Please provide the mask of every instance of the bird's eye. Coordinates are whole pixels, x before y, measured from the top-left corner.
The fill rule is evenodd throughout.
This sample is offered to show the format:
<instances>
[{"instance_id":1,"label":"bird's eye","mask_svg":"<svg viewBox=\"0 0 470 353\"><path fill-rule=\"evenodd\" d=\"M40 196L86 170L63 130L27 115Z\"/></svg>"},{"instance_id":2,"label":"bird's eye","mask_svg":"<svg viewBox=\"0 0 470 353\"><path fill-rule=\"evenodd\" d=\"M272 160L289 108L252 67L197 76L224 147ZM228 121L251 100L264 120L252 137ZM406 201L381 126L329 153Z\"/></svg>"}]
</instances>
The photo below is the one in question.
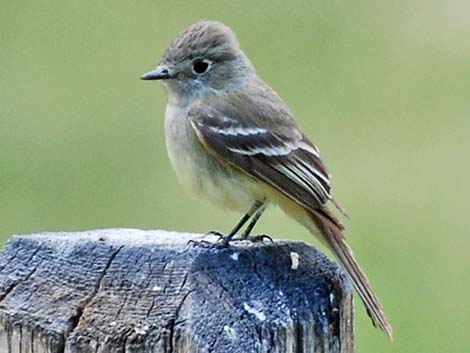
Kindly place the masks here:
<instances>
[{"instance_id":1,"label":"bird's eye","mask_svg":"<svg viewBox=\"0 0 470 353\"><path fill-rule=\"evenodd\" d=\"M195 60L193 64L193 71L197 74L202 74L208 71L208 70L210 66L210 61L206 60Z\"/></svg>"}]
</instances>

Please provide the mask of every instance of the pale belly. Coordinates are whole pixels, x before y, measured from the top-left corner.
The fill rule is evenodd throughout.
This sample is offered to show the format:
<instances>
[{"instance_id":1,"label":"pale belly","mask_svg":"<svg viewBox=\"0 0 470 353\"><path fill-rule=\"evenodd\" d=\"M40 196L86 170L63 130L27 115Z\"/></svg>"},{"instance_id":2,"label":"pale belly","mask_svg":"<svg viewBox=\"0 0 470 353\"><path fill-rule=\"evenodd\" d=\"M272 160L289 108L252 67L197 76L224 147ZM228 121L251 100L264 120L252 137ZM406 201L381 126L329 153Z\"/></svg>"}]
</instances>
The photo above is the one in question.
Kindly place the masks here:
<instances>
[{"instance_id":1,"label":"pale belly","mask_svg":"<svg viewBox=\"0 0 470 353\"><path fill-rule=\"evenodd\" d=\"M227 164L222 162L216 157L210 154L201 144L187 120L186 109L168 105L165 114L165 132L166 144L169 158L179 180L185 189L199 197L210 201L222 208L241 212L245 212L249 210L256 200L262 200L266 198L263 185L250 176Z\"/></svg>"}]
</instances>

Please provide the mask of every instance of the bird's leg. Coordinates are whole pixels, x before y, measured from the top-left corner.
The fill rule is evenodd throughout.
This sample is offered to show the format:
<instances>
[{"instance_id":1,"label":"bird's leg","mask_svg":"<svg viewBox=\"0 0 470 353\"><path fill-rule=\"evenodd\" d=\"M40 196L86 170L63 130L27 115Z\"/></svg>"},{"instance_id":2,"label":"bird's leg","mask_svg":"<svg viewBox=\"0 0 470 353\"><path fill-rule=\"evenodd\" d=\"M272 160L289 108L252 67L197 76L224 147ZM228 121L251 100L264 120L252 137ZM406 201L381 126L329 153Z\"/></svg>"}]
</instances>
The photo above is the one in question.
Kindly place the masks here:
<instances>
[{"instance_id":1,"label":"bird's leg","mask_svg":"<svg viewBox=\"0 0 470 353\"><path fill-rule=\"evenodd\" d=\"M251 232L259 219L265 210L266 209L266 205L263 203L259 208L254 215L254 216L249 224L245 230L242 234L241 238L244 240L248 239L251 233Z\"/></svg>"},{"instance_id":2,"label":"bird's leg","mask_svg":"<svg viewBox=\"0 0 470 353\"><path fill-rule=\"evenodd\" d=\"M257 211L254 216L252 220L242 235L242 240L249 240L253 242L261 242L267 239L271 242L274 242L272 238L269 235L263 234L252 236L250 236L252 230L259 219L265 210L266 208L266 204L263 204Z\"/></svg>"},{"instance_id":3,"label":"bird's leg","mask_svg":"<svg viewBox=\"0 0 470 353\"><path fill-rule=\"evenodd\" d=\"M251 208L242 218L227 236L223 237L222 245L226 247L236 234L257 211L263 206L264 202L265 201L258 201L257 199Z\"/></svg>"}]
</instances>

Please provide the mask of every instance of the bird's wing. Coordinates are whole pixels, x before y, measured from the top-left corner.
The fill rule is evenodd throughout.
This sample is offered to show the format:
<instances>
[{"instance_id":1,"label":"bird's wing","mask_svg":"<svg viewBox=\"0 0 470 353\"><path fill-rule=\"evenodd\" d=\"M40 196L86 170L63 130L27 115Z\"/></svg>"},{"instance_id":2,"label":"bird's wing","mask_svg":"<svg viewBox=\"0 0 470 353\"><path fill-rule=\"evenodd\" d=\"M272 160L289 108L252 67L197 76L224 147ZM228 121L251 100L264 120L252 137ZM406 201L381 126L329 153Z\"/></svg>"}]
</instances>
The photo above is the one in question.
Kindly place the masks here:
<instances>
[{"instance_id":1,"label":"bird's wing","mask_svg":"<svg viewBox=\"0 0 470 353\"><path fill-rule=\"evenodd\" d=\"M300 130L290 116L285 116L285 119L274 118L268 121L269 117L260 116L258 107L256 111L250 108L250 100L247 100L238 113L233 106L211 102L205 104L199 103L193 106L189 111L189 121L201 143L211 152L226 163L233 165L245 172L270 185L298 203L311 210L320 208L331 199L331 187L329 175L319 155L319 151L306 137Z\"/></svg>"}]
</instances>

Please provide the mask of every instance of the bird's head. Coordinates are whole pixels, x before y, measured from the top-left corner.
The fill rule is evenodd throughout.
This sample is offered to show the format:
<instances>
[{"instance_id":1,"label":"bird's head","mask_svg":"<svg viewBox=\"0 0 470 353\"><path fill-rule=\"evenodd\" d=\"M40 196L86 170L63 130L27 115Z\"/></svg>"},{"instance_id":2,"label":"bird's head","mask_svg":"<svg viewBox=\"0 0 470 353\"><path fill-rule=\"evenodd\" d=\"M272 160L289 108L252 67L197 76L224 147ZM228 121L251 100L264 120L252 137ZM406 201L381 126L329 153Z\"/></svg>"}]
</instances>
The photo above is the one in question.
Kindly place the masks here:
<instances>
[{"instance_id":1,"label":"bird's head","mask_svg":"<svg viewBox=\"0 0 470 353\"><path fill-rule=\"evenodd\" d=\"M198 97L206 95L220 94L224 92L241 86L254 76L254 68L248 59L240 48L234 32L222 23L210 21L202 21L188 27L182 33L176 37L166 50L159 65L155 69L143 75L140 79L147 80L164 80L171 94L188 97Z\"/></svg>"}]
</instances>

